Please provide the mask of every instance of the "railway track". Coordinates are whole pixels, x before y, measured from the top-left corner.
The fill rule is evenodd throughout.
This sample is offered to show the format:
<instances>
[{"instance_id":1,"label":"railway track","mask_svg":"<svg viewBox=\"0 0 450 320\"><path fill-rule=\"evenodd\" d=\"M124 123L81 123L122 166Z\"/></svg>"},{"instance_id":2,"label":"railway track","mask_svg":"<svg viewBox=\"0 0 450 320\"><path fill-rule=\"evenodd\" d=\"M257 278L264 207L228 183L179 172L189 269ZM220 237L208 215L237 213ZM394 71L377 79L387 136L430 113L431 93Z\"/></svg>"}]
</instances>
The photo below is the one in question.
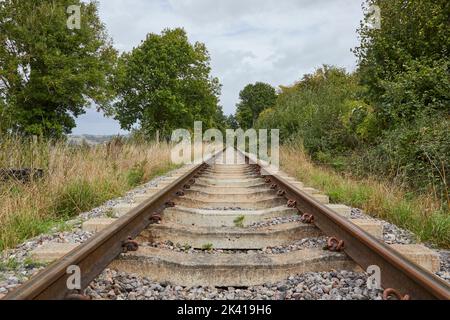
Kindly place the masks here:
<instances>
[{"instance_id":1,"label":"railway track","mask_svg":"<svg viewBox=\"0 0 450 320\"><path fill-rule=\"evenodd\" d=\"M339 213L338 206L327 205L327 197L319 194L284 174L267 172L258 165L248 164L249 156L243 152L236 155L246 160L247 164L225 165L216 162L216 156L204 163L185 167L180 174L137 206L100 231L89 240L64 256L17 289L8 294L4 299L86 299L82 292L106 267L147 277L154 281L169 282L183 286L244 287L279 281L293 275L308 272L367 269L370 265L379 267L385 298L392 296L401 299L450 299L450 289L448 284L420 266L414 263ZM278 254L265 252L263 248L286 245L304 238L325 239L312 245ZM81 269L81 291L67 288L68 270L72 265ZM188 252L168 249L157 245L168 242L181 244ZM270 226L264 223L273 218L285 219L285 223Z\"/></svg>"}]
</instances>

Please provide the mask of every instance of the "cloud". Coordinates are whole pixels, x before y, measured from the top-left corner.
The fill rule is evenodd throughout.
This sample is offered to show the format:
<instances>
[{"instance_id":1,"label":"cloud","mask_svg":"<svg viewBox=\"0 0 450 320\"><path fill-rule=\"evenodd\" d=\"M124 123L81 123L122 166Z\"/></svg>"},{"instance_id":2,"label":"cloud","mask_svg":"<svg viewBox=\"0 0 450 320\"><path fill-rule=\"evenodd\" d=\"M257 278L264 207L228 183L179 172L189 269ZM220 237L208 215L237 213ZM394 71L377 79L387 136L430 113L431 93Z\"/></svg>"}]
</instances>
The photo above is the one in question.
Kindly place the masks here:
<instances>
[{"instance_id":1,"label":"cloud","mask_svg":"<svg viewBox=\"0 0 450 320\"><path fill-rule=\"evenodd\" d=\"M129 50L140 43L147 33L160 33L163 28L184 27L192 41L200 41L205 43L211 55L213 75L218 77L223 85L221 100L225 113L233 113L238 99L239 92L246 84L258 81L265 81L275 86L291 84L302 77L304 73L311 72L322 64L333 64L352 70L355 66L356 60L350 50L358 44L356 30L363 15L360 0L209 0L100 0L100 14L119 51Z\"/></svg>"}]
</instances>

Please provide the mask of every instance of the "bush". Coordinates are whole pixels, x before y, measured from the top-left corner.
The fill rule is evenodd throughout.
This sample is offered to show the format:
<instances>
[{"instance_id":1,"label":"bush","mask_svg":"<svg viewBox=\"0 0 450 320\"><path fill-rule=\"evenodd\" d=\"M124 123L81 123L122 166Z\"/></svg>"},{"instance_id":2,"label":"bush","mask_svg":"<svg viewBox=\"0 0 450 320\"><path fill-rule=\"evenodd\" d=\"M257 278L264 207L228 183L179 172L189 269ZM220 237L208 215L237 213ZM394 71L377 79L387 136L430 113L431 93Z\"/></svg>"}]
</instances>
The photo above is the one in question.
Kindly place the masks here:
<instances>
[{"instance_id":1,"label":"bush","mask_svg":"<svg viewBox=\"0 0 450 320\"><path fill-rule=\"evenodd\" d=\"M304 153L303 149L294 146L281 147L281 163L284 171L302 181L307 185L321 190L330 196L331 203L344 203L350 206L360 208L366 213L375 217L389 221L416 234L418 239L446 248L450 248L450 216L447 210L441 208L439 203L432 195L407 194L404 189L389 181L377 181L372 177L356 179L352 176L339 174L323 166L319 166L310 161L310 157Z\"/></svg>"},{"instance_id":2,"label":"bush","mask_svg":"<svg viewBox=\"0 0 450 320\"><path fill-rule=\"evenodd\" d=\"M317 152L327 152L333 154L342 154L356 145L357 140L345 125L343 119L352 110L353 106L349 101L356 97L358 90L357 79L353 76L346 73L343 69L327 66L323 66L313 74L304 76L302 80L292 87L283 87L275 107L262 113L257 122L257 128L280 128L281 140L286 142L293 136L301 136L306 150L314 156Z\"/></svg>"},{"instance_id":3,"label":"bush","mask_svg":"<svg viewBox=\"0 0 450 320\"><path fill-rule=\"evenodd\" d=\"M385 133L381 142L373 148L364 149L350 159L350 167L354 173L365 176L369 174L385 176L422 193L431 192L438 198L442 199L445 206L449 204L448 185L448 177L450 170L450 135L450 121L443 116L430 117L422 117L412 124L406 124Z\"/></svg>"}]
</instances>

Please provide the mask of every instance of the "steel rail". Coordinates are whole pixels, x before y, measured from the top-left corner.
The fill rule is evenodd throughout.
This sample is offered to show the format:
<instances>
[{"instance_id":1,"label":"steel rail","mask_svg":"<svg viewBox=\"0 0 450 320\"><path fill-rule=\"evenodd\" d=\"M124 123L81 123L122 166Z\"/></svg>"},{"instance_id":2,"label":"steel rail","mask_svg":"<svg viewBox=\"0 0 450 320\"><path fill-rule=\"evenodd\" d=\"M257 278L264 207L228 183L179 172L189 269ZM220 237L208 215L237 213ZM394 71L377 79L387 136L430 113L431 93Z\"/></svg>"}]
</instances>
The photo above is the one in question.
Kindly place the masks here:
<instances>
[{"instance_id":1,"label":"steel rail","mask_svg":"<svg viewBox=\"0 0 450 320\"><path fill-rule=\"evenodd\" d=\"M344 252L354 261L365 270L370 266L375 265L381 268L381 287L386 288L393 288L402 295L409 295L411 299L422 300L450 300L450 286L444 281L427 270L410 261L395 250L377 239L336 212L318 201L308 194L300 190L278 174L261 166L262 161L258 161L252 156L240 150L250 163L258 164L261 169L261 173L271 180L268 183L277 185L276 189L284 191L284 196L289 200L293 200L298 210L313 216L314 224L327 235L344 241Z\"/></svg>"},{"instance_id":2,"label":"steel rail","mask_svg":"<svg viewBox=\"0 0 450 320\"><path fill-rule=\"evenodd\" d=\"M81 271L81 289L85 289L123 250L123 244L129 239L133 239L141 233L151 222L151 216L155 213L161 212L166 207L166 203L175 197L178 192L206 167L207 163L198 164L178 179L157 193L106 228L101 231L57 261L50 265L34 277L6 296L4 300L59 300L66 299L75 292L68 289L67 282L70 275L66 273L70 266L78 266Z\"/></svg>"},{"instance_id":3,"label":"steel rail","mask_svg":"<svg viewBox=\"0 0 450 320\"><path fill-rule=\"evenodd\" d=\"M289 200L293 200L300 211L314 216L314 224L326 234L344 241L344 252L359 265L364 269L372 265L378 265L382 272L381 276L383 288L394 288L402 294L407 294L413 299L441 299L450 300L450 286L445 282L436 276L405 258L401 254L389 247L326 206L317 201L308 194L296 188L284 178L273 172L261 172L271 180L267 183L276 184L278 190L284 191L284 196ZM166 203L176 196L177 191L181 190L194 177L206 167L206 162L195 166L181 177L140 205L111 225L103 230L59 260L54 263L17 289L8 294L4 299L8 300L57 299L65 299L73 292L67 288L67 268L74 265L80 267L82 276L81 281L82 289L86 288L123 250L123 244L127 239L135 237L151 223L151 217L153 213L160 212L166 207ZM238 150L245 155L248 161L252 158Z\"/></svg>"},{"instance_id":4,"label":"steel rail","mask_svg":"<svg viewBox=\"0 0 450 320\"><path fill-rule=\"evenodd\" d=\"M344 241L344 252L361 267L365 270L372 265L380 266L381 274L381 284L383 288L394 288L403 295L408 295L413 299L420 300L437 299L450 300L450 286L444 281L430 272L407 259L398 252L380 241L331 209L325 206L307 194L294 187L286 180L276 175L271 175L270 178L273 183L277 184L279 189L284 190L288 199L296 201L297 208L302 212L310 214L314 217L314 224L326 234Z\"/></svg>"}]
</instances>

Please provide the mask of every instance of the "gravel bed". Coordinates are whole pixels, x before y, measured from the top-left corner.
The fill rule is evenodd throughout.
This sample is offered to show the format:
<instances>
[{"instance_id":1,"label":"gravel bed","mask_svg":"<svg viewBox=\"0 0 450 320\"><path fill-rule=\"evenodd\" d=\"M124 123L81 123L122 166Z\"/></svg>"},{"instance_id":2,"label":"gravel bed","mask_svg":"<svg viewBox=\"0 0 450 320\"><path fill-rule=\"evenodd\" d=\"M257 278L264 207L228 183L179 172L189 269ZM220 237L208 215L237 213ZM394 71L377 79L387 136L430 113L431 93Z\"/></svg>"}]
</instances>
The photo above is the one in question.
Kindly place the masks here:
<instances>
[{"instance_id":1,"label":"gravel bed","mask_svg":"<svg viewBox=\"0 0 450 320\"><path fill-rule=\"evenodd\" d=\"M263 249L245 250L227 250L211 248L209 249L195 249L183 244L175 244L171 241L150 243L143 243L143 245L167 250L171 250L177 252L181 252L191 254L234 254L238 253L245 254L255 254L259 253L270 254L281 254L305 249L316 248L322 248L326 245L327 239L326 237L319 237L317 238L307 238L295 241L289 244L285 245L272 247L268 247Z\"/></svg>"},{"instance_id":2,"label":"gravel bed","mask_svg":"<svg viewBox=\"0 0 450 320\"><path fill-rule=\"evenodd\" d=\"M227 211L255 211L258 209L254 209L246 208L244 209L240 207L208 207L206 208L202 208L202 210L209 211L214 211L218 210Z\"/></svg>"},{"instance_id":3,"label":"gravel bed","mask_svg":"<svg viewBox=\"0 0 450 320\"><path fill-rule=\"evenodd\" d=\"M300 222L302 217L299 215L293 215L295 216L283 217L276 217L276 218L261 222L257 222L250 225L249 228L251 228L255 229L267 227L288 223L296 222Z\"/></svg>"},{"instance_id":4,"label":"gravel bed","mask_svg":"<svg viewBox=\"0 0 450 320\"><path fill-rule=\"evenodd\" d=\"M121 273L107 269L86 291L97 299L143 299L147 300L162 299L241 299L245 300L260 299L381 299L381 293L368 291L366 287L366 274L349 272L344 271L319 273L308 273L290 278L275 284L245 288L187 288L164 283L155 283L147 279ZM3 251L0 255L0 299L11 290L20 285L46 266L30 260L28 256L30 251L43 244L51 242L62 243L82 243L93 235L80 229L82 222L92 218L109 217L113 207L121 203L132 203L134 195L143 194L149 188L157 186L161 180L177 171L173 171L167 175L159 177L129 192L122 197L108 201L104 205L82 214L66 223L64 230L72 230L61 232L56 228L47 235L41 235L27 241L13 249ZM287 246L282 246L257 250L245 250L249 254L260 252L271 253L281 253L311 247L323 247L325 238L299 240ZM407 244L416 242L416 237L411 233L383 220L384 230L384 239L386 243L394 243ZM450 283L450 250L436 250L441 255L441 270L436 274ZM277 218L263 223L252 224L251 228L257 228L298 221L302 217L297 216ZM352 218L374 219L357 209L352 209ZM172 244L173 250L196 253L205 251L183 248ZM217 208L223 210L241 210L241 208L229 208ZM210 254L221 252L213 249Z\"/></svg>"},{"instance_id":5,"label":"gravel bed","mask_svg":"<svg viewBox=\"0 0 450 320\"><path fill-rule=\"evenodd\" d=\"M383 239L385 243L390 244L412 244L417 243L417 237L411 232L407 230L400 228L397 226L386 221L374 218L366 214L361 210L356 208L352 208L351 213L351 219L367 219L381 222L383 225Z\"/></svg>"},{"instance_id":6,"label":"gravel bed","mask_svg":"<svg viewBox=\"0 0 450 320\"><path fill-rule=\"evenodd\" d=\"M444 280L448 282L450 285L450 250L435 250L440 254L441 262L441 269L440 271L435 274L440 277Z\"/></svg>"},{"instance_id":7,"label":"gravel bed","mask_svg":"<svg viewBox=\"0 0 450 320\"><path fill-rule=\"evenodd\" d=\"M107 300L225 300L382 300L382 292L378 290L367 290L367 277L365 273L360 273L344 271L340 271L313 273L307 273L300 275L292 276L285 280L276 283L244 288L188 287L177 286L169 283L156 283L146 278L107 269L87 288L86 293L94 299Z\"/></svg>"}]
</instances>

